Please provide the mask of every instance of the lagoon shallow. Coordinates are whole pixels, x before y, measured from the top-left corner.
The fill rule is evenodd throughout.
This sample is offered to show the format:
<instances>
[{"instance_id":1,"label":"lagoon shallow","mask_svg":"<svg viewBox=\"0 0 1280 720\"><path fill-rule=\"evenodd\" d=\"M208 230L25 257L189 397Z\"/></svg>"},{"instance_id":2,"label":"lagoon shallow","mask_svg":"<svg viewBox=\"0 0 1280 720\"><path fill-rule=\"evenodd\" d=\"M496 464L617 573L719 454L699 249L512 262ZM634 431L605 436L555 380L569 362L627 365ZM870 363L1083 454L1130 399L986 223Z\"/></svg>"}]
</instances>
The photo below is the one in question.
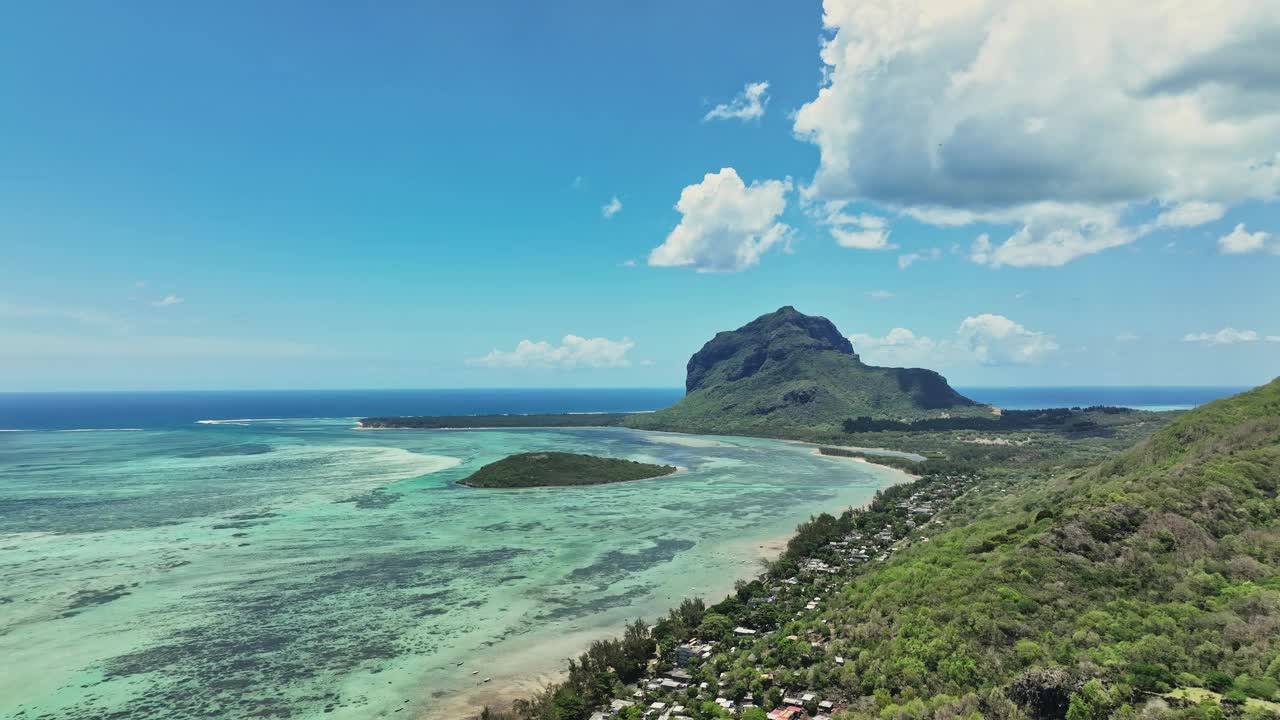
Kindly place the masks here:
<instances>
[{"instance_id":1,"label":"lagoon shallow","mask_svg":"<svg viewBox=\"0 0 1280 720\"><path fill-rule=\"evenodd\" d=\"M0 433L0 706L2 718L41 719L457 717L480 702L535 689L594 638L613 634L631 617L654 618L684 597L720 599L736 580L756 574L759 556L812 514L863 504L902 475L886 468L813 455L809 446L769 440L648 433L621 429L425 431L356 431L351 419L216 422L168 430ZM579 452L681 466L688 471L652 480L585 487L493 490L460 487L454 481L507 454L537 450Z\"/></svg>"}]
</instances>

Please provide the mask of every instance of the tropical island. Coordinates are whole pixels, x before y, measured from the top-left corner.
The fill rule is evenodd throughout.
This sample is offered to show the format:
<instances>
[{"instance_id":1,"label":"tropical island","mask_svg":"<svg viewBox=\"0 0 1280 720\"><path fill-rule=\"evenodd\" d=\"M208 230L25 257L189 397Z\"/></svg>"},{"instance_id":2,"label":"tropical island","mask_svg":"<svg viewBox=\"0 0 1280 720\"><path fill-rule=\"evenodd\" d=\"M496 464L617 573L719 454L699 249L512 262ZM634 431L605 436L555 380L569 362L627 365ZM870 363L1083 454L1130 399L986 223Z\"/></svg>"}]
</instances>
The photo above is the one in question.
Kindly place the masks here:
<instances>
[{"instance_id":1,"label":"tropical island","mask_svg":"<svg viewBox=\"0 0 1280 720\"><path fill-rule=\"evenodd\" d=\"M502 489L596 485L647 479L669 475L677 471L676 466L651 464L630 460L564 452L529 452L516 454L486 465L458 483L469 487Z\"/></svg>"}]
</instances>

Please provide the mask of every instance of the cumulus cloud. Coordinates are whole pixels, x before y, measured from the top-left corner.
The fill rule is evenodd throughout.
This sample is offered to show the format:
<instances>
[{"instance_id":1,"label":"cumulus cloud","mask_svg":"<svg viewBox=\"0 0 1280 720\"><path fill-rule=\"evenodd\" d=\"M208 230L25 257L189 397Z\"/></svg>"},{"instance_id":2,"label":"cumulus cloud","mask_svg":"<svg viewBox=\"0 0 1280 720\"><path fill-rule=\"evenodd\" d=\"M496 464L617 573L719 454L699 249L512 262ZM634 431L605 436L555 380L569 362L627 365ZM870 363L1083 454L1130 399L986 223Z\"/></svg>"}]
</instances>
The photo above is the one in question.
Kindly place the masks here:
<instances>
[{"instance_id":1,"label":"cumulus cloud","mask_svg":"<svg viewBox=\"0 0 1280 720\"><path fill-rule=\"evenodd\" d=\"M1227 209L1222 203L1191 201L1175 205L1160 213L1155 220L1155 226L1173 228L1198 226L1215 221L1223 217Z\"/></svg>"},{"instance_id":2,"label":"cumulus cloud","mask_svg":"<svg viewBox=\"0 0 1280 720\"><path fill-rule=\"evenodd\" d=\"M163 307L175 305L183 303L184 299L173 294L169 294L162 298L151 303L154 307Z\"/></svg>"},{"instance_id":3,"label":"cumulus cloud","mask_svg":"<svg viewBox=\"0 0 1280 720\"><path fill-rule=\"evenodd\" d=\"M1238 330L1232 327L1226 327L1214 332L1189 333L1183 336L1183 342L1199 343L1207 346L1228 345L1257 342L1260 338L1259 334L1253 330Z\"/></svg>"},{"instance_id":4,"label":"cumulus cloud","mask_svg":"<svg viewBox=\"0 0 1280 720\"><path fill-rule=\"evenodd\" d=\"M802 202L806 213L820 225L826 227L830 235L840 246L853 249L882 250L894 249L896 246L889 243L889 231L887 218L869 213L852 213L847 210L848 201L811 202L802 190Z\"/></svg>"},{"instance_id":5,"label":"cumulus cloud","mask_svg":"<svg viewBox=\"0 0 1280 720\"><path fill-rule=\"evenodd\" d=\"M757 264L764 253L775 246L786 246L793 234L793 228L777 220L786 207L786 197L792 188L791 179L755 181L746 186L733 168L725 168L716 173L708 173L701 182L685 187L675 208L682 214L682 220L671 232L663 243L652 250L648 259L648 265L690 267L700 272L725 272L740 271Z\"/></svg>"},{"instance_id":6,"label":"cumulus cloud","mask_svg":"<svg viewBox=\"0 0 1280 720\"><path fill-rule=\"evenodd\" d=\"M927 366L941 360L939 356L939 343L931 338L917 335L909 329L896 327L883 337L878 337L865 334L854 334L849 336L850 341L863 360L871 364L894 367L913 366Z\"/></svg>"},{"instance_id":7,"label":"cumulus cloud","mask_svg":"<svg viewBox=\"0 0 1280 720\"><path fill-rule=\"evenodd\" d=\"M942 256L941 248L930 248L930 249L907 253L901 255L897 258L897 262L899 269L906 269L917 262L939 260Z\"/></svg>"},{"instance_id":8,"label":"cumulus cloud","mask_svg":"<svg viewBox=\"0 0 1280 720\"><path fill-rule=\"evenodd\" d=\"M1250 233L1245 230L1244 224L1240 223L1229 233L1219 238L1217 242L1219 252L1223 254L1248 254L1262 252L1269 252L1280 254L1280 243L1272 243L1272 236L1268 233L1261 231Z\"/></svg>"},{"instance_id":9,"label":"cumulus cloud","mask_svg":"<svg viewBox=\"0 0 1280 720\"><path fill-rule=\"evenodd\" d=\"M994 267L1057 267L1078 258L1132 242L1143 233L1143 229L1121 226L1114 210L1100 210L1081 207L1066 207L1048 204L1029 209L1021 227L1002 243L993 244L988 233L980 234L971 247L970 258L973 262Z\"/></svg>"},{"instance_id":10,"label":"cumulus cloud","mask_svg":"<svg viewBox=\"0 0 1280 720\"><path fill-rule=\"evenodd\" d=\"M939 226L984 222L1013 227L1005 239L989 238L973 260L992 266L1054 266L1132 242L1158 227L1188 227L1220 218L1227 208L1243 202L1280 197L1280 163L1274 162L1280 130L1280 77L1273 51L1280 43L1280 6L1270 0L1235 0L1206 13L1198 0L1170 0L1156 12L1141 4L1084 2L1044 3L1003 0L825 0L824 23L830 33L821 50L827 81L816 97L795 113L794 132L820 149L820 166L810 185L816 201L864 201ZM1164 209L1157 220L1141 225L1126 224L1132 210L1154 203Z\"/></svg>"},{"instance_id":11,"label":"cumulus cloud","mask_svg":"<svg viewBox=\"0 0 1280 720\"><path fill-rule=\"evenodd\" d=\"M937 340L900 327L893 328L887 335L880 337L864 334L852 334L849 339L864 360L874 365L944 367L974 363L988 366L1011 365L1033 365L1041 363L1059 348L1054 338L1044 333L1030 330L1002 315L984 314L965 318L957 330L954 338Z\"/></svg>"},{"instance_id":12,"label":"cumulus cloud","mask_svg":"<svg viewBox=\"0 0 1280 720\"><path fill-rule=\"evenodd\" d=\"M739 119L745 121L762 117L765 113L770 98L767 93L769 82L761 82L749 83L744 86L743 91L734 97L730 102L717 105L703 116L704 122L716 119Z\"/></svg>"},{"instance_id":13,"label":"cumulus cloud","mask_svg":"<svg viewBox=\"0 0 1280 720\"><path fill-rule=\"evenodd\" d=\"M1039 363L1059 347L1053 337L1044 333L1030 330L1002 315L982 314L965 318L957 332L961 343L978 363L985 365L1022 365Z\"/></svg>"},{"instance_id":14,"label":"cumulus cloud","mask_svg":"<svg viewBox=\"0 0 1280 720\"><path fill-rule=\"evenodd\" d=\"M606 219L610 219L624 208L618 196L614 195L608 203L601 207L602 216Z\"/></svg>"},{"instance_id":15,"label":"cumulus cloud","mask_svg":"<svg viewBox=\"0 0 1280 720\"><path fill-rule=\"evenodd\" d=\"M513 351L493 350L483 357L470 359L467 363L476 366L494 368L619 368L631 366L628 354L636 344L626 336L620 340L612 340L604 337L585 338L570 334L565 336L558 346L546 341L521 340Z\"/></svg>"}]
</instances>

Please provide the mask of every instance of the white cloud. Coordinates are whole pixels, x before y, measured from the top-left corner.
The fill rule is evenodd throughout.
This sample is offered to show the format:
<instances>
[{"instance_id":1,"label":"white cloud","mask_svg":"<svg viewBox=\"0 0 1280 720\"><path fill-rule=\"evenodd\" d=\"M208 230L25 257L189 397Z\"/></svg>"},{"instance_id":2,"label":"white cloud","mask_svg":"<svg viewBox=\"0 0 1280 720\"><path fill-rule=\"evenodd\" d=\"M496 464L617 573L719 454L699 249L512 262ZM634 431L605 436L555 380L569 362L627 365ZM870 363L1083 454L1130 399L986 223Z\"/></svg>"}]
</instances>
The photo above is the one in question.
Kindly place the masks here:
<instances>
[{"instance_id":1,"label":"white cloud","mask_svg":"<svg viewBox=\"0 0 1280 720\"><path fill-rule=\"evenodd\" d=\"M1223 217L1227 209L1222 203L1191 201L1178 204L1160 213L1157 217L1154 224L1158 227L1193 227L1215 221Z\"/></svg>"},{"instance_id":2,"label":"white cloud","mask_svg":"<svg viewBox=\"0 0 1280 720\"><path fill-rule=\"evenodd\" d=\"M1266 336L1265 341L1271 343L1280 343L1280 336Z\"/></svg>"},{"instance_id":3,"label":"white cloud","mask_svg":"<svg viewBox=\"0 0 1280 720\"><path fill-rule=\"evenodd\" d=\"M184 299L173 294L169 294L162 298L151 303L154 307L162 307L175 305L183 303Z\"/></svg>"},{"instance_id":4,"label":"white cloud","mask_svg":"<svg viewBox=\"0 0 1280 720\"><path fill-rule=\"evenodd\" d=\"M1116 335L1115 340L1121 343L1130 343L1140 341L1140 336L1131 332L1126 331Z\"/></svg>"},{"instance_id":5,"label":"white cloud","mask_svg":"<svg viewBox=\"0 0 1280 720\"><path fill-rule=\"evenodd\" d=\"M627 367L631 364L627 354L636 346L633 341L625 337L620 340L611 340L607 338L585 338L570 334L565 336L558 346L545 341L521 340L513 351L493 350L483 357L471 359L468 364L484 367L497 368L618 368Z\"/></svg>"},{"instance_id":6,"label":"white cloud","mask_svg":"<svg viewBox=\"0 0 1280 720\"><path fill-rule=\"evenodd\" d=\"M896 327L882 338L860 333L848 337L864 361L874 365L944 367L976 363L989 366L1039 364L1060 348L1054 338L1044 333L1030 330L1002 315L984 314L965 318L957 329L955 339L936 340L927 336L919 335L906 328Z\"/></svg>"},{"instance_id":7,"label":"white cloud","mask_svg":"<svg viewBox=\"0 0 1280 720\"><path fill-rule=\"evenodd\" d=\"M906 269L917 262L939 260L942 256L942 250L936 247L925 250L902 254L897 258L897 262L899 269Z\"/></svg>"},{"instance_id":8,"label":"white cloud","mask_svg":"<svg viewBox=\"0 0 1280 720\"><path fill-rule=\"evenodd\" d=\"M628 259L621 263L622 267L633 268L637 266L636 261L632 259Z\"/></svg>"},{"instance_id":9,"label":"white cloud","mask_svg":"<svg viewBox=\"0 0 1280 720\"><path fill-rule=\"evenodd\" d=\"M610 219L624 208L618 196L614 195L608 203L601 207L602 216L606 219Z\"/></svg>"},{"instance_id":10,"label":"white cloud","mask_svg":"<svg viewBox=\"0 0 1280 720\"><path fill-rule=\"evenodd\" d=\"M728 103L720 104L716 106L703 117L704 122L716 119L734 119L749 120L762 117L765 113L770 98L767 93L769 82L756 82L746 84L742 92L737 95Z\"/></svg>"},{"instance_id":11,"label":"white cloud","mask_svg":"<svg viewBox=\"0 0 1280 720\"><path fill-rule=\"evenodd\" d=\"M1280 163L1274 162L1280 129L1280 78L1273 51L1280 43L1280 6L1271 0L1234 0L1206 13L1201 0L1169 0L1155 12L1143 4L1089 2L1042 3L1011 0L825 0L824 22L831 34L820 52L828 80L815 98L795 113L794 132L819 147L821 163L811 185L815 202L862 201L939 226L985 222L1012 226L1012 232L973 257L988 266L1055 266L1134 241L1158 227L1186 227L1211 221L1239 202L1280 197ZM1154 203L1166 209L1153 223L1128 225L1129 211Z\"/></svg>"},{"instance_id":12,"label":"white cloud","mask_svg":"<svg viewBox=\"0 0 1280 720\"><path fill-rule=\"evenodd\" d=\"M849 339L862 359L869 364L896 367L910 366L915 367L928 366L939 361L939 343L931 338L917 335L907 328L894 327L886 336L878 337L865 334L850 335Z\"/></svg>"},{"instance_id":13,"label":"white cloud","mask_svg":"<svg viewBox=\"0 0 1280 720\"><path fill-rule=\"evenodd\" d=\"M879 300L888 299L894 297L894 293L893 292L881 289L869 291L866 294L869 298Z\"/></svg>"},{"instance_id":14,"label":"white cloud","mask_svg":"<svg viewBox=\"0 0 1280 720\"><path fill-rule=\"evenodd\" d=\"M1244 224L1240 223L1229 233L1219 238L1217 242L1219 252L1225 254L1247 254L1261 252L1269 252L1280 254L1280 243L1271 243L1272 237L1269 233L1261 231L1250 233L1245 230Z\"/></svg>"},{"instance_id":15,"label":"white cloud","mask_svg":"<svg viewBox=\"0 0 1280 720\"><path fill-rule=\"evenodd\" d=\"M684 216L663 243L652 250L648 260L649 265L691 267L700 272L740 271L758 263L761 256L772 247L789 243L794 229L777 220L786 207L786 197L792 187L790 179L756 181L746 186L733 168L725 168L717 173L708 173L701 182L685 187L675 208Z\"/></svg>"},{"instance_id":16,"label":"white cloud","mask_svg":"<svg viewBox=\"0 0 1280 720\"><path fill-rule=\"evenodd\" d=\"M1144 228L1135 228L1120 226L1116 211L1108 209L1094 209L1082 207L1065 207L1050 204L1026 208L1022 227L999 245L992 244L989 234L983 233L974 241L969 257L973 262L994 267L1006 266L1019 267L1057 267L1078 258L1132 242L1144 232Z\"/></svg>"},{"instance_id":17,"label":"white cloud","mask_svg":"<svg viewBox=\"0 0 1280 720\"><path fill-rule=\"evenodd\" d=\"M896 246L889 243L888 220L884 217L867 213L852 214L846 211L848 203L844 201L835 201L820 203L806 202L802 191L802 200L806 213L819 224L825 226L834 240L842 247L857 249L876 250L894 249Z\"/></svg>"},{"instance_id":18,"label":"white cloud","mask_svg":"<svg viewBox=\"0 0 1280 720\"><path fill-rule=\"evenodd\" d=\"M1052 336L1028 329L1004 316L993 314L983 314L965 318L957 332L962 345L980 365L1012 365L1037 364L1059 347Z\"/></svg>"},{"instance_id":19,"label":"white cloud","mask_svg":"<svg viewBox=\"0 0 1280 720\"><path fill-rule=\"evenodd\" d=\"M1228 345L1255 342L1259 340L1259 334L1253 330L1240 330L1230 327L1225 327L1215 332L1188 333L1181 339L1185 342L1193 342L1211 346L1220 345Z\"/></svg>"},{"instance_id":20,"label":"white cloud","mask_svg":"<svg viewBox=\"0 0 1280 720\"><path fill-rule=\"evenodd\" d=\"M575 176L570 185L571 189L576 191L582 189L584 182L584 178L580 175Z\"/></svg>"}]
</instances>

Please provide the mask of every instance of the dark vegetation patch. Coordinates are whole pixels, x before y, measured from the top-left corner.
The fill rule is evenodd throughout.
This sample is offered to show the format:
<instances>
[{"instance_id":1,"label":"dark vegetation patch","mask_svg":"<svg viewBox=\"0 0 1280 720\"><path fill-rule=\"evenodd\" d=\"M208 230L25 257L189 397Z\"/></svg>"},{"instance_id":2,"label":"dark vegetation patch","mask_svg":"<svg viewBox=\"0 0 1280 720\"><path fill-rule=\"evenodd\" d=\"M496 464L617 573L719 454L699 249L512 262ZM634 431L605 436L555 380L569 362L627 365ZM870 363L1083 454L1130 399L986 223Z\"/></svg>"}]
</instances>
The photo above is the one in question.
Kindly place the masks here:
<instances>
[{"instance_id":1,"label":"dark vegetation patch","mask_svg":"<svg viewBox=\"0 0 1280 720\"><path fill-rule=\"evenodd\" d=\"M81 590L71 595L67 608L62 617L69 617L77 614L84 609L105 604L129 595L130 591L126 585L117 585L109 588Z\"/></svg>"},{"instance_id":2,"label":"dark vegetation patch","mask_svg":"<svg viewBox=\"0 0 1280 720\"><path fill-rule=\"evenodd\" d=\"M646 479L668 475L678 470L675 466L644 463L630 460L562 452L532 452L512 455L484 466L459 483L470 487L507 489L517 488L594 485Z\"/></svg>"}]
</instances>

